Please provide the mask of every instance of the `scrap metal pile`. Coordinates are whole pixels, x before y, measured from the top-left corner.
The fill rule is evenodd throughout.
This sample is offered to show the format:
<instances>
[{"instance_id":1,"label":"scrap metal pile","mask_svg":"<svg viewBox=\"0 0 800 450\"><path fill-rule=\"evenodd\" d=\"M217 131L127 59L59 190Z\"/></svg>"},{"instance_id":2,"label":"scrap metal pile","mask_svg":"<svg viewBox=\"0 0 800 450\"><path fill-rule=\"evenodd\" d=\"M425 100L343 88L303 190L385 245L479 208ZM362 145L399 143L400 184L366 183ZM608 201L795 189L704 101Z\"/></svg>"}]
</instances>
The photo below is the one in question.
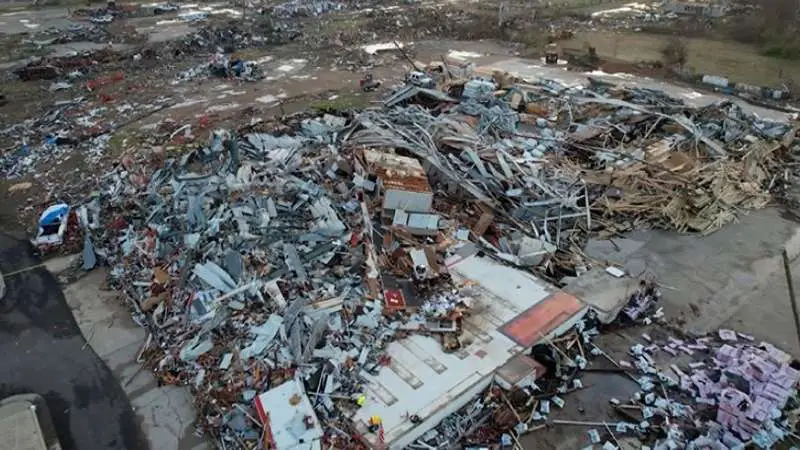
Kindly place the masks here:
<instances>
[{"instance_id":1,"label":"scrap metal pile","mask_svg":"<svg viewBox=\"0 0 800 450\"><path fill-rule=\"evenodd\" d=\"M98 64L104 64L122 61L126 58L126 55L109 49L102 49L97 51L83 52L78 54L60 57L50 57L38 58L33 60L22 67L15 69L14 72L20 79L24 81L44 79L54 79L60 76L76 71L88 71Z\"/></svg>"},{"instance_id":2,"label":"scrap metal pile","mask_svg":"<svg viewBox=\"0 0 800 450\"><path fill-rule=\"evenodd\" d=\"M125 164L103 178L101 195L80 211L91 233L85 252L99 254L110 267L111 283L129 294L135 320L153 332L140 356L165 383L184 384L194 387L202 426L229 447L263 439L259 424L247 418L255 396L294 377L302 378L313 397L313 405L325 425L326 438L346 446L351 434L344 414L356 407L364 382L362 372L371 373L390 362L383 350L387 342L414 331L442 336L443 344L456 349L455 330L440 327L442 319L456 320L469 303L450 282L435 271L437 255L419 244L420 254L397 243L381 249L380 258L393 254L398 267L406 257L414 275L396 281L419 293L420 313L388 315L380 297L380 269L373 237L382 227L371 223L376 201L364 187L368 174L353 170L356 160L344 160L332 143L346 121L330 115L324 119L303 121L296 136L249 133L240 140L221 130L209 145L170 161L153 172L144 159L137 165ZM416 239L397 229L406 244ZM437 327L425 327L433 318ZM393 303L394 312L404 310Z\"/></svg>"},{"instance_id":3,"label":"scrap metal pile","mask_svg":"<svg viewBox=\"0 0 800 450\"><path fill-rule=\"evenodd\" d=\"M616 91L615 98L590 91L555 89L552 82L524 88L524 100L474 99L430 109L415 104L363 111L347 117L295 118L273 134L218 130L207 145L162 160L135 155L101 178L96 198L79 210L82 222L89 231L85 253L95 253L109 266L112 284L127 293L135 319L152 333L139 357L166 383L189 385L195 391L201 426L227 448L245 448L266 438L252 408L257 396L293 378L301 380L328 442L343 448L357 443L349 418L361 400L367 374L392 361L384 350L387 343L413 332L438 338L446 352L459 349L459 317L470 309L469 293L451 282L442 260L469 240L493 258L556 280L588 266L579 253L588 233L653 226L709 232L734 219L736 211L764 206L770 200L771 171L790 127L759 120L726 103L697 111L648 91Z\"/></svg>"},{"instance_id":4,"label":"scrap metal pile","mask_svg":"<svg viewBox=\"0 0 800 450\"><path fill-rule=\"evenodd\" d=\"M114 38L105 27L94 25L74 24L69 26L57 28L53 27L33 33L29 38L23 40L23 43L33 44L41 47L54 44L63 44L73 42L84 42L107 43L114 40ZM121 36L122 39L127 36Z\"/></svg>"},{"instance_id":5,"label":"scrap metal pile","mask_svg":"<svg viewBox=\"0 0 800 450\"><path fill-rule=\"evenodd\" d=\"M183 37L158 45L152 44L148 46L148 52L152 52L162 57L176 57L182 55L196 55L213 54L221 49L225 52L229 53L244 49L264 47L289 43L303 34L293 21L279 21L268 15L263 16L259 15L248 19L251 25L243 28L241 20L231 21L222 24L211 23L200 26L194 31Z\"/></svg>"}]
</instances>

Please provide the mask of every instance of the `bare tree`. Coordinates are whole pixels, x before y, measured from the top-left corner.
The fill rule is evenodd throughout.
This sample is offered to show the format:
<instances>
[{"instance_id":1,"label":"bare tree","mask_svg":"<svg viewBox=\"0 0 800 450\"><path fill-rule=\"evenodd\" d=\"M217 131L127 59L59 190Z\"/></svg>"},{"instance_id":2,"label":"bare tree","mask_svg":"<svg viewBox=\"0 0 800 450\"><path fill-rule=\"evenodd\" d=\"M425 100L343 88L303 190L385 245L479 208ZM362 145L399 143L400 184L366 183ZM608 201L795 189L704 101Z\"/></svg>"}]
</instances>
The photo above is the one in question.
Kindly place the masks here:
<instances>
[{"instance_id":1,"label":"bare tree","mask_svg":"<svg viewBox=\"0 0 800 450\"><path fill-rule=\"evenodd\" d=\"M764 22L763 23L764 28L777 35L792 31L796 28L798 19L800 15L800 7L797 0L760 0L756 3L760 6L759 10Z\"/></svg>"},{"instance_id":2,"label":"bare tree","mask_svg":"<svg viewBox=\"0 0 800 450\"><path fill-rule=\"evenodd\" d=\"M661 51L663 60L666 66L676 66L682 69L688 60L688 50L685 42L678 38L671 38Z\"/></svg>"},{"instance_id":3,"label":"bare tree","mask_svg":"<svg viewBox=\"0 0 800 450\"><path fill-rule=\"evenodd\" d=\"M501 1L498 6L498 22L497 26L502 28L504 21L504 14L506 10L507 6L506 2L502 1Z\"/></svg>"}]
</instances>

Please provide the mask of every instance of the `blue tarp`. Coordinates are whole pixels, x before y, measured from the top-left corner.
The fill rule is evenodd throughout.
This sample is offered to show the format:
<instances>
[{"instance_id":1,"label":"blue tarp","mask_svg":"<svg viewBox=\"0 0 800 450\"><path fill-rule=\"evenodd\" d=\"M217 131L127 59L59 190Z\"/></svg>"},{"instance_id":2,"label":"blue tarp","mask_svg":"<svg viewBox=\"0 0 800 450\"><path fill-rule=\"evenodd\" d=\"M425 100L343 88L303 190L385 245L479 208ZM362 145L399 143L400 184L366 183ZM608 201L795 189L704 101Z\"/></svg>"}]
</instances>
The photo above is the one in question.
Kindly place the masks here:
<instances>
[{"instance_id":1,"label":"blue tarp","mask_svg":"<svg viewBox=\"0 0 800 450\"><path fill-rule=\"evenodd\" d=\"M40 217L39 222L39 226L41 227L61 222L63 220L66 218L69 212L70 208L66 203L62 203L60 204L52 205L45 210Z\"/></svg>"}]
</instances>

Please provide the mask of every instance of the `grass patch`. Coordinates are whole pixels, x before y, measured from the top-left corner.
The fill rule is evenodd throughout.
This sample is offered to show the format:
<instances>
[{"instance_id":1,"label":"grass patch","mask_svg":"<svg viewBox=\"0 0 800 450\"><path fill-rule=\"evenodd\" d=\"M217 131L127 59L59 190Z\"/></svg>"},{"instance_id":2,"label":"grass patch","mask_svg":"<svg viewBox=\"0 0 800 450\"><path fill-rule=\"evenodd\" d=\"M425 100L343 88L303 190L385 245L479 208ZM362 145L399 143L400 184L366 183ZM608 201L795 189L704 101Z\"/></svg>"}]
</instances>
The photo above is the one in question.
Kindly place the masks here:
<instances>
[{"instance_id":1,"label":"grass patch","mask_svg":"<svg viewBox=\"0 0 800 450\"><path fill-rule=\"evenodd\" d=\"M25 11L34 8L30 5L19 5L12 4L8 5L0 5L0 14L5 14Z\"/></svg>"},{"instance_id":2,"label":"grass patch","mask_svg":"<svg viewBox=\"0 0 800 450\"><path fill-rule=\"evenodd\" d=\"M111 153L118 153L122 151L128 137L128 133L119 131L112 135L108 142L108 149L111 150Z\"/></svg>"},{"instance_id":3,"label":"grass patch","mask_svg":"<svg viewBox=\"0 0 800 450\"><path fill-rule=\"evenodd\" d=\"M357 30L361 29L366 22L366 19L360 18L345 18L340 20L335 20L331 22L327 25L331 31L350 31Z\"/></svg>"},{"instance_id":4,"label":"grass patch","mask_svg":"<svg viewBox=\"0 0 800 450\"><path fill-rule=\"evenodd\" d=\"M800 61L784 59L765 55L761 46L747 45L736 42L701 38L686 38L687 56L686 66L698 74L708 74L728 77L731 82L735 83L739 82L762 86L777 86L789 82L796 83L800 82ZM603 58L634 63L645 61L662 61L662 51L669 38L662 35L652 35L644 33L619 33L602 31L576 33L575 39L559 44L566 48L580 48L584 42L588 42L597 49L598 55Z\"/></svg>"},{"instance_id":5,"label":"grass patch","mask_svg":"<svg viewBox=\"0 0 800 450\"><path fill-rule=\"evenodd\" d=\"M792 60L800 59L800 48L794 47L787 47L780 45L772 45L770 46L766 46L762 52L766 56L783 59Z\"/></svg>"},{"instance_id":6,"label":"grass patch","mask_svg":"<svg viewBox=\"0 0 800 450\"><path fill-rule=\"evenodd\" d=\"M762 54L770 57L788 60L795 60L800 59L800 42L796 39L784 40L772 39L762 45Z\"/></svg>"},{"instance_id":7,"label":"grass patch","mask_svg":"<svg viewBox=\"0 0 800 450\"><path fill-rule=\"evenodd\" d=\"M107 154L116 156L122 154L126 151L135 148L144 142L144 138L134 130L126 129L121 129L113 133L110 138L107 145Z\"/></svg>"},{"instance_id":8,"label":"grass patch","mask_svg":"<svg viewBox=\"0 0 800 450\"><path fill-rule=\"evenodd\" d=\"M236 49L231 55L231 59L237 58L245 60L257 60L262 57L268 54L267 50L263 48L253 47L252 48Z\"/></svg>"},{"instance_id":9,"label":"grass patch","mask_svg":"<svg viewBox=\"0 0 800 450\"><path fill-rule=\"evenodd\" d=\"M309 106L312 110L318 113L329 113L333 114L337 113L346 112L352 110L363 109L369 106L369 101L365 96L355 93L350 94L343 94L334 99L319 100L314 102L311 102Z\"/></svg>"}]
</instances>

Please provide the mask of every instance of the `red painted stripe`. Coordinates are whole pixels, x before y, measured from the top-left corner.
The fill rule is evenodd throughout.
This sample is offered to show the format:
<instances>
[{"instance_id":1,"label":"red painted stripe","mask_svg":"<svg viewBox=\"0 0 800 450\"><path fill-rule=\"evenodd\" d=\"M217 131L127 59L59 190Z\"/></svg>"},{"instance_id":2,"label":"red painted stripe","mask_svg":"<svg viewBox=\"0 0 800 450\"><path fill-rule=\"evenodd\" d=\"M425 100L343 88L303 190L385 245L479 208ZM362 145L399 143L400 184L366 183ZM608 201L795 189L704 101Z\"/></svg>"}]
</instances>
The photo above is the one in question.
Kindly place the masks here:
<instances>
[{"instance_id":1,"label":"red painted stripe","mask_svg":"<svg viewBox=\"0 0 800 450\"><path fill-rule=\"evenodd\" d=\"M260 397L256 397L255 401L255 405L259 418L264 426L265 431L270 442L267 448L274 448L274 436L271 431L269 416L264 407L260 399Z\"/></svg>"},{"instance_id":2,"label":"red painted stripe","mask_svg":"<svg viewBox=\"0 0 800 450\"><path fill-rule=\"evenodd\" d=\"M260 399L260 397L256 397L255 402L255 404L259 418L261 421L263 425L267 426L269 422L268 414L266 412Z\"/></svg>"}]
</instances>

